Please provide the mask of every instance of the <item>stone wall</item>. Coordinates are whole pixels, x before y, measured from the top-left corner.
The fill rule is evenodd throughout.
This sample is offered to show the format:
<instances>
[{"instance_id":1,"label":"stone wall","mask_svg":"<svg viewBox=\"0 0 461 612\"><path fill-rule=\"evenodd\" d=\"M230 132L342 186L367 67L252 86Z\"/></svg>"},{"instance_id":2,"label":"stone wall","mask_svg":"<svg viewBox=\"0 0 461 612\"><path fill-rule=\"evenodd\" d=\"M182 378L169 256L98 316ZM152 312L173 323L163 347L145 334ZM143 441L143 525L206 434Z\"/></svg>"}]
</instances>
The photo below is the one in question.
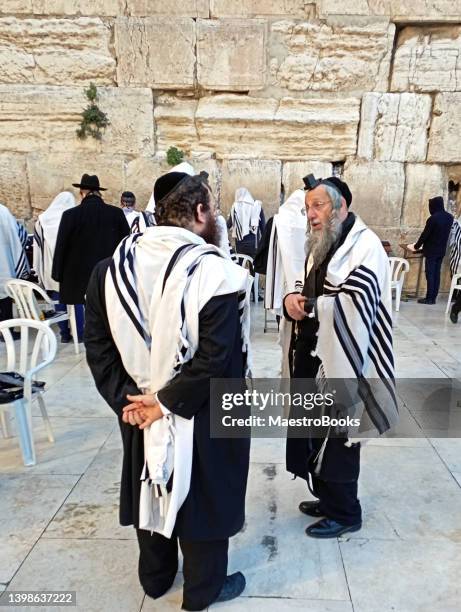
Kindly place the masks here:
<instances>
[{"instance_id":1,"label":"stone wall","mask_svg":"<svg viewBox=\"0 0 461 612\"><path fill-rule=\"evenodd\" d=\"M245 184L263 203L268 218L276 211L282 198L301 185L302 176L310 171L322 176L341 170L354 193L354 208L399 253L398 243L417 237L426 219L428 197L447 193L448 180L461 181L461 0L171 0L1 0L0 9L0 200L8 204L20 218L30 219L46 207L58 190L67 189L85 171L96 172L108 188L107 200L117 202L122 189L134 190L141 206L147 202L154 179L168 168L164 154L170 145L182 148L198 169L206 169L225 213L230 209L235 188ZM97 85L100 105L111 121L101 141L77 139L76 133L85 104L84 89L91 81Z\"/></svg>"}]
</instances>

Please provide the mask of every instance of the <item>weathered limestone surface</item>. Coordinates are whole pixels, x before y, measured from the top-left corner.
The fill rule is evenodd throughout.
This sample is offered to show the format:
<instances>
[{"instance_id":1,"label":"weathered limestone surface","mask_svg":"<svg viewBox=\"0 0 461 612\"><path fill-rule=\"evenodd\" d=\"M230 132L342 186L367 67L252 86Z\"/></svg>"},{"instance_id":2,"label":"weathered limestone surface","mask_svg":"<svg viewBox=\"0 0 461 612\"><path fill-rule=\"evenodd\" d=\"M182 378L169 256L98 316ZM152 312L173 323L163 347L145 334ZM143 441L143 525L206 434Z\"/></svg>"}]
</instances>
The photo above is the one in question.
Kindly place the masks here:
<instances>
[{"instance_id":1,"label":"weathered limestone surface","mask_svg":"<svg viewBox=\"0 0 461 612\"><path fill-rule=\"evenodd\" d=\"M364 222L375 227L379 226L388 227L399 226L404 192L405 178L404 165L396 162L365 162L353 160L347 160L344 171L344 179L348 184L353 195L352 209L361 216Z\"/></svg>"},{"instance_id":2,"label":"weathered limestone surface","mask_svg":"<svg viewBox=\"0 0 461 612\"><path fill-rule=\"evenodd\" d=\"M350 99L332 100L328 99L298 100L287 98L281 100L271 99L251 98L251 103L244 96L222 95L206 98L202 98L199 102L196 115L196 124L201 147L214 150L218 156L253 157L257 150L259 156L292 159L297 157L318 160L340 160L356 152L356 133L359 116L359 100L354 98Z\"/></svg>"},{"instance_id":3,"label":"weathered limestone surface","mask_svg":"<svg viewBox=\"0 0 461 612\"><path fill-rule=\"evenodd\" d=\"M41 15L72 15L95 16L115 16L122 13L125 0L77 0L38 0L3 0L0 4L0 13L13 15L16 14Z\"/></svg>"},{"instance_id":4,"label":"weathered limestone surface","mask_svg":"<svg viewBox=\"0 0 461 612\"><path fill-rule=\"evenodd\" d=\"M261 200L266 219L270 217L277 212L280 205L281 173L281 162L269 160L224 160L222 166L222 179L221 208L226 217L229 213L235 198L235 190L243 186L247 187L254 198Z\"/></svg>"},{"instance_id":5,"label":"weathered limestone surface","mask_svg":"<svg viewBox=\"0 0 461 612\"><path fill-rule=\"evenodd\" d=\"M83 83L110 84L114 83L116 63L110 52L110 29L99 18L55 19L19 19L14 17L0 18L0 83L37 83L62 85Z\"/></svg>"},{"instance_id":6,"label":"weathered limestone surface","mask_svg":"<svg viewBox=\"0 0 461 612\"><path fill-rule=\"evenodd\" d=\"M171 146L179 146L183 149L198 148L198 136L195 124L195 115L199 100L186 98L182 99L168 94L157 97L154 103L154 116L156 127L156 135L158 148L167 150Z\"/></svg>"},{"instance_id":7,"label":"weathered limestone surface","mask_svg":"<svg viewBox=\"0 0 461 612\"><path fill-rule=\"evenodd\" d=\"M285 199L297 189L301 189L304 188L303 177L312 173L317 178L326 178L332 175L332 164L327 162L307 161L301 162L286 162L283 164L282 179L282 183L284 187Z\"/></svg>"},{"instance_id":8,"label":"weathered limestone surface","mask_svg":"<svg viewBox=\"0 0 461 612\"><path fill-rule=\"evenodd\" d=\"M337 26L308 22L282 21L273 24L271 34L271 74L275 85L293 91L383 91L387 90L395 25L380 22L367 25L345 26Z\"/></svg>"},{"instance_id":9,"label":"weathered limestone surface","mask_svg":"<svg viewBox=\"0 0 461 612\"><path fill-rule=\"evenodd\" d=\"M309 3L303 0L210 0L211 17L273 16L295 16L300 18L305 17L313 10L313 2Z\"/></svg>"},{"instance_id":10,"label":"weathered limestone surface","mask_svg":"<svg viewBox=\"0 0 461 612\"><path fill-rule=\"evenodd\" d=\"M461 162L461 147L459 135L461 132L461 92L456 93L441 93L436 96L434 105L432 122L429 137L428 161L433 162Z\"/></svg>"},{"instance_id":11,"label":"weathered limestone surface","mask_svg":"<svg viewBox=\"0 0 461 612\"><path fill-rule=\"evenodd\" d=\"M124 162L121 156L98 154L90 157L82 152L76 153L72 152L50 153L37 152L27 155L27 169L29 177L31 197L31 204L36 214L46 209L56 195L62 191L71 191L79 200L78 189L72 188L72 183L79 182L83 173L97 174L103 187L107 188L103 196L107 203L118 205L121 193L124 186Z\"/></svg>"},{"instance_id":12,"label":"weathered limestone surface","mask_svg":"<svg viewBox=\"0 0 461 612\"><path fill-rule=\"evenodd\" d=\"M117 76L118 84L122 86L135 86L150 87L156 89L191 89L194 85L196 32L194 20L189 18L148 17L144 18L130 17L118 17L115 23L115 47L118 60L117 69Z\"/></svg>"},{"instance_id":13,"label":"weathered limestone surface","mask_svg":"<svg viewBox=\"0 0 461 612\"><path fill-rule=\"evenodd\" d=\"M77 138L76 132L81 120L81 113L87 104L82 88L68 87L14 85L0 85L0 150L26 152L37 150L45 153L49 151L85 151L89 153L98 152L110 154L136 154L153 151L153 122L152 93L150 89L99 88L99 106L108 116L110 123L101 142L96 141L92 138L82 141Z\"/></svg>"},{"instance_id":14,"label":"weathered limestone surface","mask_svg":"<svg viewBox=\"0 0 461 612\"><path fill-rule=\"evenodd\" d=\"M423 21L457 22L461 13L461 0L317 0L320 17L326 17L332 15L364 15L389 16L394 22Z\"/></svg>"},{"instance_id":15,"label":"weathered limestone surface","mask_svg":"<svg viewBox=\"0 0 461 612\"><path fill-rule=\"evenodd\" d=\"M444 91L456 91L461 89L461 26L445 26L436 28L406 27L399 34L394 58L391 89L395 91L414 91L421 92Z\"/></svg>"},{"instance_id":16,"label":"weathered limestone surface","mask_svg":"<svg viewBox=\"0 0 461 612\"><path fill-rule=\"evenodd\" d=\"M162 15L170 17L205 17L209 17L209 0L168 0L168 3L163 0L118 0L126 5L126 10L128 15L137 16L149 16ZM119 14L124 13L121 10Z\"/></svg>"},{"instance_id":17,"label":"weathered limestone surface","mask_svg":"<svg viewBox=\"0 0 461 612\"><path fill-rule=\"evenodd\" d=\"M30 217L31 211L28 186L25 156L19 154L3 153L0 156L0 204L5 204L17 218L21 219Z\"/></svg>"},{"instance_id":18,"label":"weathered limestone surface","mask_svg":"<svg viewBox=\"0 0 461 612\"><path fill-rule=\"evenodd\" d=\"M397 94L387 94L369 93L364 95L362 103L358 151L359 156L369 160L374 159L382 161L424 161L426 157L427 145L427 129L430 123L432 101L430 95L421 95L409 93Z\"/></svg>"},{"instance_id":19,"label":"weathered limestone surface","mask_svg":"<svg viewBox=\"0 0 461 612\"><path fill-rule=\"evenodd\" d=\"M440 195L446 198L448 185L448 179L446 168L440 165L424 164L406 164L406 182L403 206L402 224L406 227L420 228L424 226L426 220L429 215L428 206L428 199Z\"/></svg>"},{"instance_id":20,"label":"weathered limestone surface","mask_svg":"<svg viewBox=\"0 0 461 612\"><path fill-rule=\"evenodd\" d=\"M198 20L197 49L197 68L199 84L206 89L232 91L254 90L263 88L265 84L266 61L265 63L266 52L265 37L266 25L264 20L250 19L228 19L224 20Z\"/></svg>"}]
</instances>

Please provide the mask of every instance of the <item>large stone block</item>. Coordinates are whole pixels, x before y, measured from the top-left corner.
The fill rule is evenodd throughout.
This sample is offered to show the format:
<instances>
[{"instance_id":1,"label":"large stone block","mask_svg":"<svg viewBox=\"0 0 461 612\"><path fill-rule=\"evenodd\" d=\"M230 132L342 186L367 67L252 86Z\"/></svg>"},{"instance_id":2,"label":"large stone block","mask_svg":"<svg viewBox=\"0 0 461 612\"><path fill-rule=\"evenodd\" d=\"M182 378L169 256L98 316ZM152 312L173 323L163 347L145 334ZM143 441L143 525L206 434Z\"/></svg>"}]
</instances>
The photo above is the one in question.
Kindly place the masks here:
<instances>
[{"instance_id":1,"label":"large stone block","mask_svg":"<svg viewBox=\"0 0 461 612\"><path fill-rule=\"evenodd\" d=\"M49 151L85 151L90 155L94 153L131 154L150 153L153 149L153 117L152 94L150 89L98 88L100 108L107 113L110 123L104 134L102 141L97 141L90 137L82 141L77 138L76 131L82 118L81 113L88 103L81 88L69 87L14 85L0 85L0 150L26 152L37 150L45 153Z\"/></svg>"},{"instance_id":2,"label":"large stone block","mask_svg":"<svg viewBox=\"0 0 461 612\"><path fill-rule=\"evenodd\" d=\"M266 51L265 47L266 35L266 26L265 21L255 19L233 20L199 20L198 25L197 50L197 76L200 86L210 90L241 91L262 89L265 85L266 67Z\"/></svg>"},{"instance_id":3,"label":"large stone block","mask_svg":"<svg viewBox=\"0 0 461 612\"><path fill-rule=\"evenodd\" d=\"M130 17L118 17L115 23L115 44L117 59L117 79L120 86L144 86L156 89L189 89L194 86L196 34L194 20L189 18L148 17L144 18Z\"/></svg>"},{"instance_id":4,"label":"large stone block","mask_svg":"<svg viewBox=\"0 0 461 612\"><path fill-rule=\"evenodd\" d=\"M100 180L100 184L108 190L102 193L106 203L119 205L120 196L124 186L124 157L108 154L97 154L89 158L87 154L81 152L55 153L37 152L27 155L27 169L30 183L31 203L36 214L46 209L56 195L62 191L69 191L73 192L78 202L79 197L78 190L72 187L72 183L78 183L83 173L97 174Z\"/></svg>"},{"instance_id":5,"label":"large stone block","mask_svg":"<svg viewBox=\"0 0 461 612\"><path fill-rule=\"evenodd\" d=\"M0 156L0 203L8 207L11 212L19 219L28 219L31 215L31 210L29 194L29 187L26 166L26 159L23 155L7 153L2 153Z\"/></svg>"},{"instance_id":6,"label":"large stone block","mask_svg":"<svg viewBox=\"0 0 461 612\"><path fill-rule=\"evenodd\" d=\"M199 100L195 121L199 137L200 148L214 151L219 156L275 158L290 159L296 158L331 161L344 159L348 155L353 155L356 151L356 136L359 117L359 100L354 98L337 100L325 99L314 99L298 100L287 98L281 100L254 98L230 95L222 95Z\"/></svg>"},{"instance_id":7,"label":"large stone block","mask_svg":"<svg viewBox=\"0 0 461 612\"><path fill-rule=\"evenodd\" d=\"M307 22L283 21L274 23L271 30L271 56L270 67L273 85L292 91L335 91L346 92L387 91L395 26L381 21L369 24L348 26L331 25Z\"/></svg>"},{"instance_id":8,"label":"large stone block","mask_svg":"<svg viewBox=\"0 0 461 612\"><path fill-rule=\"evenodd\" d=\"M260 199L267 220L277 212L281 202L281 162L270 160L224 160L222 166L221 209L227 218L235 198L235 191L240 187L246 187L255 199Z\"/></svg>"},{"instance_id":9,"label":"large stone block","mask_svg":"<svg viewBox=\"0 0 461 612\"><path fill-rule=\"evenodd\" d=\"M428 204L428 199L440 195L446 199L448 187L448 175L445 167L439 165L423 164L406 164L406 178L405 193L403 207L402 224L407 228L420 228L424 226L426 220L429 215Z\"/></svg>"},{"instance_id":10,"label":"large stone block","mask_svg":"<svg viewBox=\"0 0 461 612\"><path fill-rule=\"evenodd\" d=\"M445 91L455 91L461 89L461 65L459 61L461 54L461 26L436 27L406 27L399 34L394 57L391 88L395 91L414 91L418 92Z\"/></svg>"},{"instance_id":11,"label":"large stone block","mask_svg":"<svg viewBox=\"0 0 461 612\"><path fill-rule=\"evenodd\" d=\"M456 93L441 93L436 96L433 111L433 116L429 136L428 161L435 162L461 162L461 148L459 135L461 132L461 92Z\"/></svg>"},{"instance_id":12,"label":"large stone block","mask_svg":"<svg viewBox=\"0 0 461 612\"><path fill-rule=\"evenodd\" d=\"M126 14L133 16L152 16L161 15L170 17L189 17L196 18L209 16L209 0L170 0L166 3L165 0L123 0L126 7ZM120 11L120 15L124 11Z\"/></svg>"},{"instance_id":13,"label":"large stone block","mask_svg":"<svg viewBox=\"0 0 461 612\"><path fill-rule=\"evenodd\" d=\"M326 178L332 175L332 164L327 162L307 161L303 161L301 162L285 162L283 165L282 178L282 182L284 189L285 198L287 197L297 189L301 189L305 187L302 178L309 174L314 174L315 177L320 178Z\"/></svg>"},{"instance_id":14,"label":"large stone block","mask_svg":"<svg viewBox=\"0 0 461 612\"><path fill-rule=\"evenodd\" d=\"M126 0L78 0L78 4L75 0L3 0L0 4L0 14L6 14L13 15L17 14L38 15L56 15L71 16L75 15L94 16L114 16L123 13L124 7Z\"/></svg>"},{"instance_id":15,"label":"large stone block","mask_svg":"<svg viewBox=\"0 0 461 612\"><path fill-rule=\"evenodd\" d=\"M212 17L227 17L284 16L293 16L301 18L309 16L313 7L313 3L307 3L303 0L210 0L210 9Z\"/></svg>"},{"instance_id":16,"label":"large stone block","mask_svg":"<svg viewBox=\"0 0 461 612\"><path fill-rule=\"evenodd\" d=\"M73 19L20 19L13 17L0 19L0 63L0 83L22 83L72 85L82 83L113 84L115 76L115 61L110 52L110 29L101 19L84 17Z\"/></svg>"},{"instance_id":17,"label":"large stone block","mask_svg":"<svg viewBox=\"0 0 461 612\"><path fill-rule=\"evenodd\" d=\"M197 109L198 101L194 99L180 98L170 95L162 95L157 98L154 103L154 116L156 127L156 135L158 148L166 150L171 146L175 146L188 151L193 148L198 148L198 135L195 124L195 114Z\"/></svg>"},{"instance_id":18,"label":"large stone block","mask_svg":"<svg viewBox=\"0 0 461 612\"><path fill-rule=\"evenodd\" d=\"M364 162L357 160L347 160L344 171L344 179L350 187L353 197L352 210L361 216L364 222L375 227L394 227L400 225L401 213L404 193L405 179L404 165L396 162Z\"/></svg>"},{"instance_id":19,"label":"large stone block","mask_svg":"<svg viewBox=\"0 0 461 612\"><path fill-rule=\"evenodd\" d=\"M395 22L459 22L461 11L461 0L344 0L318 0L319 16L324 17L339 15L388 16Z\"/></svg>"},{"instance_id":20,"label":"large stone block","mask_svg":"<svg viewBox=\"0 0 461 612\"><path fill-rule=\"evenodd\" d=\"M427 131L430 121L432 102L430 95L421 95L409 93L397 94L386 94L370 93L364 95L362 102L361 117L358 152L359 156L369 160L374 159L382 161L424 161L426 157L427 145Z\"/></svg>"}]
</instances>

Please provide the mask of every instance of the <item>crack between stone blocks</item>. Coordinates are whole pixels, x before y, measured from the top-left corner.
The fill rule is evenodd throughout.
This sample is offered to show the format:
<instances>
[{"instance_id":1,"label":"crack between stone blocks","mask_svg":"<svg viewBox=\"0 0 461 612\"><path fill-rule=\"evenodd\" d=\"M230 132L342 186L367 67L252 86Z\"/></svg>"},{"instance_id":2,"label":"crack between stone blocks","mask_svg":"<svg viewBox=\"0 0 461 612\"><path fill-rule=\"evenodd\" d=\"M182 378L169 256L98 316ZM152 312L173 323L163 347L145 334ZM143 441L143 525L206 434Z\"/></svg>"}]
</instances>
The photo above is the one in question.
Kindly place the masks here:
<instances>
[{"instance_id":1,"label":"crack between stone blocks","mask_svg":"<svg viewBox=\"0 0 461 612\"><path fill-rule=\"evenodd\" d=\"M392 81L394 69L396 51L397 51L398 40L401 29L395 24L394 38L392 47L391 51L390 64L388 82L388 92L392 92Z\"/></svg>"},{"instance_id":2,"label":"crack between stone blocks","mask_svg":"<svg viewBox=\"0 0 461 612\"><path fill-rule=\"evenodd\" d=\"M400 232L402 229L402 225L405 213L406 205L405 206L405 201L407 189L407 163L404 163L404 182L402 198L402 203L400 213L400 217L399 222Z\"/></svg>"},{"instance_id":3,"label":"crack between stone blocks","mask_svg":"<svg viewBox=\"0 0 461 612\"><path fill-rule=\"evenodd\" d=\"M425 157L424 161L427 162L428 152L429 154L430 141L430 137L432 126L435 116L434 111L435 113L436 97L437 93L430 93L431 99L431 106L429 120L427 128L426 147Z\"/></svg>"}]
</instances>

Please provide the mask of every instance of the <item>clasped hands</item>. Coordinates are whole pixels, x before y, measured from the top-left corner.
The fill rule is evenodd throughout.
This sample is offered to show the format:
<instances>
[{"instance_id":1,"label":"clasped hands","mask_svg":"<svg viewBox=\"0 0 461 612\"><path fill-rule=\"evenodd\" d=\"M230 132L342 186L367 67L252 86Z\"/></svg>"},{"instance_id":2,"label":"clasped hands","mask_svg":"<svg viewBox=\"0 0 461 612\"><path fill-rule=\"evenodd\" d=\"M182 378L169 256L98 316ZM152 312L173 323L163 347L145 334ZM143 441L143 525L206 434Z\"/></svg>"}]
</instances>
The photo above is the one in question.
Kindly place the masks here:
<instances>
[{"instance_id":1,"label":"clasped hands","mask_svg":"<svg viewBox=\"0 0 461 612\"><path fill-rule=\"evenodd\" d=\"M122 417L123 422L133 426L137 426L142 430L148 427L154 422L164 416L163 412L158 401L154 395L150 394L141 395L127 395L127 398L131 403L123 408Z\"/></svg>"},{"instance_id":2,"label":"clasped hands","mask_svg":"<svg viewBox=\"0 0 461 612\"><path fill-rule=\"evenodd\" d=\"M285 308L288 314L292 319L296 321L300 321L306 318L307 314L305 309L305 305L307 301L307 298L299 293L288 294L285 298L284 303Z\"/></svg>"}]
</instances>

